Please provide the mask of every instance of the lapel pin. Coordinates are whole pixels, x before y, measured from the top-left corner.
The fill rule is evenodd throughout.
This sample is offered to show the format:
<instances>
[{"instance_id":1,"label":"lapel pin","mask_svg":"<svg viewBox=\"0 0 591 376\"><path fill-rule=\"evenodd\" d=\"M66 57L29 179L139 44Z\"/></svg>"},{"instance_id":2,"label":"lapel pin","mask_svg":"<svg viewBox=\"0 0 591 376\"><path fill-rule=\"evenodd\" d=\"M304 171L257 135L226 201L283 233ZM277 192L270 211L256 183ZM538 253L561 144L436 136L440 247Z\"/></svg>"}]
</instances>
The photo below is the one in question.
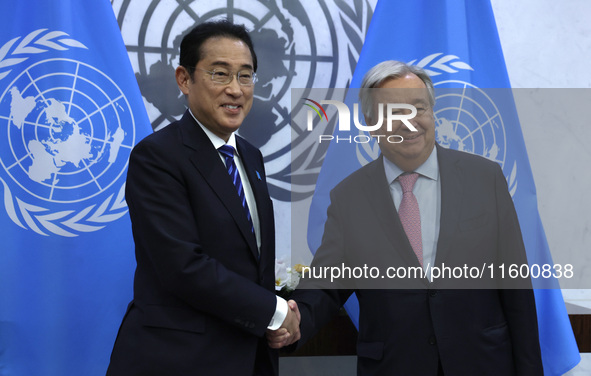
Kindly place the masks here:
<instances>
[{"instance_id":1,"label":"lapel pin","mask_svg":"<svg viewBox=\"0 0 591 376\"><path fill-rule=\"evenodd\" d=\"M261 180L261 177L259 172L255 170L258 180Z\"/></svg>"}]
</instances>

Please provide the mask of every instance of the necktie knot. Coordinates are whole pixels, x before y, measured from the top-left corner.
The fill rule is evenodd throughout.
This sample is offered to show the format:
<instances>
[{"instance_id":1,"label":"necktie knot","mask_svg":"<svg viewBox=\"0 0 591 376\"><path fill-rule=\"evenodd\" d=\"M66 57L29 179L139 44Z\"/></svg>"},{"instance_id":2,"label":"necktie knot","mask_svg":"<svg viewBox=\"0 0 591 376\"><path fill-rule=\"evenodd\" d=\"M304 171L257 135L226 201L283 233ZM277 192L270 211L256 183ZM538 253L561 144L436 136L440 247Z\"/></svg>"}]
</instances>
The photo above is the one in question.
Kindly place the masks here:
<instances>
[{"instance_id":1,"label":"necktie knot","mask_svg":"<svg viewBox=\"0 0 591 376\"><path fill-rule=\"evenodd\" d=\"M399 176L398 179L401 185L404 194L405 193L412 192L414 185L418 179L419 175L418 173L412 173L408 174L404 174Z\"/></svg>"},{"instance_id":2,"label":"necktie knot","mask_svg":"<svg viewBox=\"0 0 591 376\"><path fill-rule=\"evenodd\" d=\"M232 145L225 144L218 148L218 151L226 158L228 158L233 159L235 151L234 147L230 146Z\"/></svg>"}]
</instances>

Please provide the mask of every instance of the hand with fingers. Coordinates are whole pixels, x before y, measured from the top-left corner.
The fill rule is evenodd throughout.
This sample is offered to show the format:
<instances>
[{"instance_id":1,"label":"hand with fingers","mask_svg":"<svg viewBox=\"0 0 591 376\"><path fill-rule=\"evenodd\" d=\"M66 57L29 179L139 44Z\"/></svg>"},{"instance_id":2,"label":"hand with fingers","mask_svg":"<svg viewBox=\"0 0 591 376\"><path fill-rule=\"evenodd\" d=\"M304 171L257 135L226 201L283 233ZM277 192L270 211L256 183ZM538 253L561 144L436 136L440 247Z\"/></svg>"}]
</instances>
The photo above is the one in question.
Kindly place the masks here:
<instances>
[{"instance_id":1,"label":"hand with fingers","mask_svg":"<svg viewBox=\"0 0 591 376\"><path fill-rule=\"evenodd\" d=\"M276 330L267 330L266 336L269 346L272 348L278 349L292 344L299 340L301 336L300 333L300 326L301 316L297 304L294 300L289 300L288 303L289 308L288 313L281 327Z\"/></svg>"}]
</instances>

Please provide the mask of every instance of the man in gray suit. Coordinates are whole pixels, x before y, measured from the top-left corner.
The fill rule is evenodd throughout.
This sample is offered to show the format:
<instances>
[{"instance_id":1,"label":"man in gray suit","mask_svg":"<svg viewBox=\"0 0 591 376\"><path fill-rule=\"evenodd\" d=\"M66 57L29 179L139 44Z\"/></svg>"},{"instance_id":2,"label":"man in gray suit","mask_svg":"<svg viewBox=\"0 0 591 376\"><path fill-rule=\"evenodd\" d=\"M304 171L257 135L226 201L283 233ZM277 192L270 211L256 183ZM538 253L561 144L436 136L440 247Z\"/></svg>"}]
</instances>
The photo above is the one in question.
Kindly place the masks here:
<instances>
[{"instance_id":1,"label":"man in gray suit","mask_svg":"<svg viewBox=\"0 0 591 376\"><path fill-rule=\"evenodd\" d=\"M359 302L360 312L357 350L359 375L482 376L543 376L534 294L529 280L517 280L512 284L484 278L479 285L469 285L470 279L429 280L428 266L495 265L502 261L519 264L527 263L519 224L503 173L498 164L481 157L440 147L435 141L434 88L429 76L420 68L393 61L386 61L370 69L362 83L361 101L367 125L377 124L377 103L410 103L418 111L410 122L416 131L399 121L393 121L390 130L385 123L372 133L379 141L382 156L347 177L333 189L322 241L311 266L316 272L324 267L347 266L352 268L364 265L379 268L383 277L386 267L426 270L426 277L399 279L341 279L335 282L304 280L293 296L301 311L301 345L325 325L355 291ZM278 347L292 343L279 331L267 334L271 346ZM389 135L405 140L398 143L386 141Z\"/></svg>"}]
</instances>

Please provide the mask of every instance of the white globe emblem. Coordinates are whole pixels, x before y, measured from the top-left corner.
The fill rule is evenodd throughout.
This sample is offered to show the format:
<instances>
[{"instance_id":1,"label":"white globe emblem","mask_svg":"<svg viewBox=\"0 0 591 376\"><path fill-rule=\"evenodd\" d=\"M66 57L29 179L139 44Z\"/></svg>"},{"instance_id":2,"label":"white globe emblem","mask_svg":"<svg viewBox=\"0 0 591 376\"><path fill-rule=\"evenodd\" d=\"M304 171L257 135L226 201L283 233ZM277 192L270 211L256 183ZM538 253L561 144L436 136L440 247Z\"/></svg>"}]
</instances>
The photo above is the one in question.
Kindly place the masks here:
<instances>
[{"instance_id":1,"label":"white globe emblem","mask_svg":"<svg viewBox=\"0 0 591 376\"><path fill-rule=\"evenodd\" d=\"M437 88L435 112L436 140L441 146L480 155L497 162L504 166L506 155L506 135L502 117L497 107L486 91L465 82L457 81L445 81L434 84L437 86L452 83L456 88ZM462 88L457 88L459 84Z\"/></svg>"},{"instance_id":2,"label":"white globe emblem","mask_svg":"<svg viewBox=\"0 0 591 376\"><path fill-rule=\"evenodd\" d=\"M18 186L36 198L55 203L80 202L99 195L117 182L125 171L130 151L134 144L135 134L130 106L120 88L107 76L90 65L70 59L51 59L38 62L25 69L10 83L0 97L0 119L5 132L0 138L0 162L4 170Z\"/></svg>"}]
</instances>

